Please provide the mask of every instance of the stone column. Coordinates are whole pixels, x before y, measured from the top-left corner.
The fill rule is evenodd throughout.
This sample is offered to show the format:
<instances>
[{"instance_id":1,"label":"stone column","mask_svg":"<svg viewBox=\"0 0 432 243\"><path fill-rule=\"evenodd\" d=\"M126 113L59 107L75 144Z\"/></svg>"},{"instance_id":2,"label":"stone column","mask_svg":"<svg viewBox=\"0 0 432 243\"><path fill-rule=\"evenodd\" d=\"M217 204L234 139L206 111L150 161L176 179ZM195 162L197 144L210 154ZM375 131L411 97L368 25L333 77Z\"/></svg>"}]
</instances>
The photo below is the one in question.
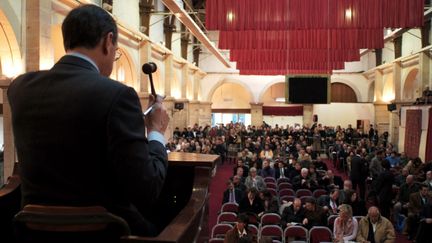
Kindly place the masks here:
<instances>
[{"instance_id":1,"label":"stone column","mask_svg":"<svg viewBox=\"0 0 432 243\"><path fill-rule=\"evenodd\" d=\"M399 137L399 123L400 125L399 117L400 119L399 114L400 105L397 105L397 109L391 112L390 111L389 120L389 130L390 142L396 146L398 145ZM395 99L394 103L398 104L402 99L402 93L401 84L402 86L401 74L402 70L401 66L401 62L397 62L393 63L393 74L392 72L394 85Z\"/></svg>"},{"instance_id":2,"label":"stone column","mask_svg":"<svg viewBox=\"0 0 432 243\"><path fill-rule=\"evenodd\" d=\"M375 99L377 100L373 101L378 103L382 102L383 90L383 75L381 71L382 70L375 70L375 89Z\"/></svg>"},{"instance_id":3,"label":"stone column","mask_svg":"<svg viewBox=\"0 0 432 243\"><path fill-rule=\"evenodd\" d=\"M193 101L189 101L189 109L188 107L189 113L187 123L187 125L194 125L195 123L199 124L200 122L200 102L199 102L195 100ZM210 118L211 116L211 108L210 110ZM211 121L211 118L210 119Z\"/></svg>"},{"instance_id":4,"label":"stone column","mask_svg":"<svg viewBox=\"0 0 432 243\"><path fill-rule=\"evenodd\" d=\"M173 55L171 54L167 54L164 62L165 64L165 76L164 89L164 93L166 97L171 97L171 82L173 79Z\"/></svg>"},{"instance_id":5,"label":"stone column","mask_svg":"<svg viewBox=\"0 0 432 243\"><path fill-rule=\"evenodd\" d=\"M211 119L212 111L211 107L212 103L207 101L201 101L199 104L199 119L198 124L201 126L211 125Z\"/></svg>"},{"instance_id":6,"label":"stone column","mask_svg":"<svg viewBox=\"0 0 432 243\"><path fill-rule=\"evenodd\" d=\"M174 106L173 115L173 121L172 119L173 126L174 128L178 126L181 131L190 124L188 123L189 107L189 101L186 99L177 99L176 98L175 103L179 103L183 104L183 109L176 109Z\"/></svg>"},{"instance_id":7,"label":"stone column","mask_svg":"<svg viewBox=\"0 0 432 243\"><path fill-rule=\"evenodd\" d=\"M419 52L419 76L421 85L421 89L419 91L419 96L421 96L423 91L425 88L425 86L429 86L430 89L432 89L432 81L429 77L430 73L430 57L428 57L429 54L425 52L421 52L420 54Z\"/></svg>"},{"instance_id":8,"label":"stone column","mask_svg":"<svg viewBox=\"0 0 432 243\"><path fill-rule=\"evenodd\" d=\"M167 140L172 139L173 135L174 127L173 119L174 109L174 101L173 97L166 97L163 103L166 108L170 121L168 125L167 129L164 135Z\"/></svg>"},{"instance_id":9,"label":"stone column","mask_svg":"<svg viewBox=\"0 0 432 243\"><path fill-rule=\"evenodd\" d=\"M263 124L263 103L250 103L251 107L251 125L260 126Z\"/></svg>"},{"instance_id":10,"label":"stone column","mask_svg":"<svg viewBox=\"0 0 432 243\"><path fill-rule=\"evenodd\" d=\"M54 52L51 41L51 28L46 28L46 26L51 26L51 12L52 10L51 1L47 0L29 0L25 2L25 11L26 15L25 18L26 22L25 24L26 28L25 35L25 61L26 71L34 71L51 68L54 63Z\"/></svg>"},{"instance_id":11,"label":"stone column","mask_svg":"<svg viewBox=\"0 0 432 243\"><path fill-rule=\"evenodd\" d=\"M3 97L3 125L4 147L4 162L3 179L4 179L3 183L6 182L7 178L13 174L14 163L16 162L15 153L14 139L12 127L12 119L10 107L9 102L7 98L7 90L11 81L10 79L6 78L0 78L0 88L2 89ZM1 77L1 72L0 75Z\"/></svg>"},{"instance_id":12,"label":"stone column","mask_svg":"<svg viewBox=\"0 0 432 243\"><path fill-rule=\"evenodd\" d=\"M309 104L305 105L303 105L303 125L306 126L311 127L313 123L313 105Z\"/></svg>"}]
</instances>

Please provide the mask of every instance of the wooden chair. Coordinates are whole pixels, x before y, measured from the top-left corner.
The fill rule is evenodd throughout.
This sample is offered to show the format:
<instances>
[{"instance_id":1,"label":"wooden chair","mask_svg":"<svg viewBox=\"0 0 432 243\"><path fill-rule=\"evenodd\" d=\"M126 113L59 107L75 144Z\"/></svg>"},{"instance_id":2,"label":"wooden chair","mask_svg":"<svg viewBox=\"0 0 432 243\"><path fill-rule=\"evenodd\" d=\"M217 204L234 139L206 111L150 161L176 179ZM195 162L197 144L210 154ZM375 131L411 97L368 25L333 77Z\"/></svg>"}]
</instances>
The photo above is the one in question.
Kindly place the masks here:
<instances>
[{"instance_id":1,"label":"wooden chair","mask_svg":"<svg viewBox=\"0 0 432 243\"><path fill-rule=\"evenodd\" d=\"M12 222L15 215L20 211L21 203L20 177L18 175L14 175L9 177L6 184L0 190L0 226L1 236L2 242L14 242L13 226Z\"/></svg>"},{"instance_id":2,"label":"wooden chair","mask_svg":"<svg viewBox=\"0 0 432 243\"><path fill-rule=\"evenodd\" d=\"M14 218L14 227L16 231L17 242L91 242L120 242L120 237L130 235L130 230L128 225L125 220L108 212L105 208L100 206L80 207L58 206L26 205Z\"/></svg>"}]
</instances>

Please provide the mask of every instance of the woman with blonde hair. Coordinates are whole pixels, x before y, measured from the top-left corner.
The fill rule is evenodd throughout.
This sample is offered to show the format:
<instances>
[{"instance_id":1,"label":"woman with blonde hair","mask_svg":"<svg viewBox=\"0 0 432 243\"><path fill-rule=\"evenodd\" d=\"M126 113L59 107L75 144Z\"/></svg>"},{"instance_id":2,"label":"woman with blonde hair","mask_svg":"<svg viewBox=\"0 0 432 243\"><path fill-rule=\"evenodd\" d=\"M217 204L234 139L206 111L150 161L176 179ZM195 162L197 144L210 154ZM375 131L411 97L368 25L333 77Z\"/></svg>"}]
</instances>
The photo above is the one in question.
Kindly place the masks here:
<instances>
[{"instance_id":1,"label":"woman with blonde hair","mask_svg":"<svg viewBox=\"0 0 432 243\"><path fill-rule=\"evenodd\" d=\"M353 217L352 210L351 206L347 204L343 204L339 206L339 217L337 217L334 223L333 233L335 238L335 242L340 243L342 243L355 240L357 235L358 228L358 224L357 220Z\"/></svg>"}]
</instances>

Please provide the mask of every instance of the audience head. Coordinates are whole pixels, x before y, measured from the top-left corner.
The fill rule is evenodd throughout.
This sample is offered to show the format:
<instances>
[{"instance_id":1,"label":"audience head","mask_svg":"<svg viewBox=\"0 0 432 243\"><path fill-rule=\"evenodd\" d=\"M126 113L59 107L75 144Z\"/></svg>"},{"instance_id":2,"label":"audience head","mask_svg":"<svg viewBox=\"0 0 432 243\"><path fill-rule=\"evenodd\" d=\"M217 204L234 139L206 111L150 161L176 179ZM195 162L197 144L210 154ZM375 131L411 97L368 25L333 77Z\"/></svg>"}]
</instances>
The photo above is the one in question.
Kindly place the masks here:
<instances>
[{"instance_id":1,"label":"audience head","mask_svg":"<svg viewBox=\"0 0 432 243\"><path fill-rule=\"evenodd\" d=\"M420 193L422 197L426 197L427 196L429 192L429 188L427 184L422 183L420 186Z\"/></svg>"},{"instance_id":2,"label":"audience head","mask_svg":"<svg viewBox=\"0 0 432 243\"><path fill-rule=\"evenodd\" d=\"M333 178L334 176L333 171L331 170L327 170L327 171L326 175L330 178Z\"/></svg>"},{"instance_id":3,"label":"audience head","mask_svg":"<svg viewBox=\"0 0 432 243\"><path fill-rule=\"evenodd\" d=\"M299 198L295 198L293 202L293 205L294 211L298 211L302 206L302 203L300 199Z\"/></svg>"},{"instance_id":4,"label":"audience head","mask_svg":"<svg viewBox=\"0 0 432 243\"><path fill-rule=\"evenodd\" d=\"M232 190L234 187L233 181L232 180L228 180L226 183L227 186L229 190Z\"/></svg>"},{"instance_id":5,"label":"audience head","mask_svg":"<svg viewBox=\"0 0 432 243\"><path fill-rule=\"evenodd\" d=\"M306 178L308 176L308 172L309 172L307 168L302 168L301 171L301 177Z\"/></svg>"},{"instance_id":6,"label":"audience head","mask_svg":"<svg viewBox=\"0 0 432 243\"><path fill-rule=\"evenodd\" d=\"M334 188L333 189L332 188L330 192L330 196L335 202L339 197L339 189Z\"/></svg>"},{"instance_id":7,"label":"audience head","mask_svg":"<svg viewBox=\"0 0 432 243\"><path fill-rule=\"evenodd\" d=\"M345 180L344 183L343 188L344 186L344 190L348 190L352 189L352 181L350 180Z\"/></svg>"},{"instance_id":8,"label":"audience head","mask_svg":"<svg viewBox=\"0 0 432 243\"><path fill-rule=\"evenodd\" d=\"M247 232L247 228L249 223L249 217L244 213L242 213L238 215L237 220L237 229L241 232L245 229Z\"/></svg>"},{"instance_id":9,"label":"audience head","mask_svg":"<svg viewBox=\"0 0 432 243\"><path fill-rule=\"evenodd\" d=\"M307 198L305 201L305 208L310 211L314 211L316 207L316 200L314 198L310 197L311 198Z\"/></svg>"},{"instance_id":10,"label":"audience head","mask_svg":"<svg viewBox=\"0 0 432 243\"><path fill-rule=\"evenodd\" d=\"M257 189L253 187L249 189L248 189L247 193L248 199L252 200L255 199L255 198L258 193Z\"/></svg>"},{"instance_id":11,"label":"audience head","mask_svg":"<svg viewBox=\"0 0 432 243\"><path fill-rule=\"evenodd\" d=\"M401 172L402 175L406 177L409 175L409 172L408 168L406 168L404 167Z\"/></svg>"},{"instance_id":12,"label":"audience head","mask_svg":"<svg viewBox=\"0 0 432 243\"><path fill-rule=\"evenodd\" d=\"M244 168L242 167L237 167L236 171L236 175L239 176L243 176L244 170Z\"/></svg>"},{"instance_id":13,"label":"audience head","mask_svg":"<svg viewBox=\"0 0 432 243\"><path fill-rule=\"evenodd\" d=\"M271 167L270 166L270 164L269 159L265 158L263 161L262 165L263 169Z\"/></svg>"},{"instance_id":14,"label":"audience head","mask_svg":"<svg viewBox=\"0 0 432 243\"><path fill-rule=\"evenodd\" d=\"M376 223L377 223L380 217L380 212L378 208L374 206L373 206L368 209L368 216L371 222L375 224Z\"/></svg>"},{"instance_id":15,"label":"audience head","mask_svg":"<svg viewBox=\"0 0 432 243\"><path fill-rule=\"evenodd\" d=\"M234 176L233 177L233 183L234 185L238 185L241 181L241 176L236 175Z\"/></svg>"},{"instance_id":16,"label":"audience head","mask_svg":"<svg viewBox=\"0 0 432 243\"><path fill-rule=\"evenodd\" d=\"M250 168L249 172L250 176L254 178L255 176L256 178L257 173L257 169L255 167L251 167L253 168Z\"/></svg>"},{"instance_id":17,"label":"audience head","mask_svg":"<svg viewBox=\"0 0 432 243\"><path fill-rule=\"evenodd\" d=\"M426 174L426 180L431 181L432 181L432 171L427 171Z\"/></svg>"},{"instance_id":18,"label":"audience head","mask_svg":"<svg viewBox=\"0 0 432 243\"><path fill-rule=\"evenodd\" d=\"M414 183L414 176L412 175L408 175L406 178L406 184L411 185Z\"/></svg>"},{"instance_id":19,"label":"audience head","mask_svg":"<svg viewBox=\"0 0 432 243\"><path fill-rule=\"evenodd\" d=\"M387 159L384 159L381 163L382 167L387 170L389 170L391 168L390 163Z\"/></svg>"},{"instance_id":20,"label":"audience head","mask_svg":"<svg viewBox=\"0 0 432 243\"><path fill-rule=\"evenodd\" d=\"M343 205L340 205L338 209L339 209L339 216L345 221L353 217L353 213L352 208L350 205L346 204L341 204Z\"/></svg>"}]
</instances>

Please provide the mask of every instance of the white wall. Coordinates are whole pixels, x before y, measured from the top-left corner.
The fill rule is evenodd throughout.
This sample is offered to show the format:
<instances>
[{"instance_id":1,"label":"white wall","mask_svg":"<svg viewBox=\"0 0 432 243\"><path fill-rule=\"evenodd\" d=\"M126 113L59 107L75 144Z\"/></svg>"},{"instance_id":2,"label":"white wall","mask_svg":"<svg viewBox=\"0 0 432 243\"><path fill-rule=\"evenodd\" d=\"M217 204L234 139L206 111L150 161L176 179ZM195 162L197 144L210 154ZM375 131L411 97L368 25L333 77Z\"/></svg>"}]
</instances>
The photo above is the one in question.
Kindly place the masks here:
<instances>
[{"instance_id":1,"label":"white wall","mask_svg":"<svg viewBox=\"0 0 432 243\"><path fill-rule=\"evenodd\" d=\"M355 128L357 120L369 120L370 124L374 124L374 108L373 104L369 103L330 103L332 104L313 105L313 114L318 114L318 122L324 125L329 126L335 126L340 125L343 127L347 127L349 123Z\"/></svg>"},{"instance_id":2,"label":"white wall","mask_svg":"<svg viewBox=\"0 0 432 243\"><path fill-rule=\"evenodd\" d=\"M402 39L402 56L406 56L410 55L420 49L421 49L421 33L420 29L412 29L403 34Z\"/></svg>"},{"instance_id":3,"label":"white wall","mask_svg":"<svg viewBox=\"0 0 432 243\"><path fill-rule=\"evenodd\" d=\"M21 24L25 19L23 16L25 9L25 1L11 0L0 0L0 8L6 16L13 29L16 36L18 42L21 47L22 45L22 31L26 31L25 30L21 29L23 28Z\"/></svg>"}]
</instances>

